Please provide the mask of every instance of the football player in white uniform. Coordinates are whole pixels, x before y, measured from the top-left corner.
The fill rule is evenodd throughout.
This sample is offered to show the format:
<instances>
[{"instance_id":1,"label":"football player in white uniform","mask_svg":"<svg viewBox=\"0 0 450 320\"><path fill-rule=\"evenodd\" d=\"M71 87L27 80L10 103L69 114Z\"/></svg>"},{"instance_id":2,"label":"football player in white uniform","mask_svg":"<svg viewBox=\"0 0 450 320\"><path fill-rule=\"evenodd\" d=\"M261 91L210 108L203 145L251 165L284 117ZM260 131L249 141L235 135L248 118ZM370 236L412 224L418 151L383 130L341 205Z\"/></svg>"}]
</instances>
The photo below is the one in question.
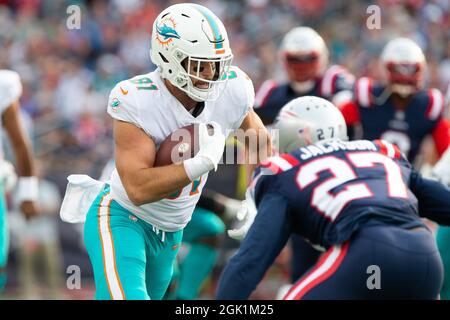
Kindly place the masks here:
<instances>
[{"instance_id":1,"label":"football player in white uniform","mask_svg":"<svg viewBox=\"0 0 450 320\"><path fill-rule=\"evenodd\" d=\"M222 155L226 137L230 132L239 128L259 132L258 137L264 141L261 148L249 151L259 154L262 161L271 149L269 136L259 118L253 111L254 93L252 82L244 72L231 64L233 58L226 31L221 21L208 9L197 4L183 3L171 6L160 13L153 24L151 58L157 67L156 71L118 83L110 94L108 112L114 118L115 168L109 181L91 205L86 218L84 239L94 272L97 299L162 299L172 275L172 266L182 240L183 229L190 220L210 170L216 169ZM191 123L199 123L199 151L195 157L172 165L154 167L155 156L161 142L174 131ZM206 123L213 125L215 133L209 136Z\"/></svg>"},{"instance_id":2,"label":"football player in white uniform","mask_svg":"<svg viewBox=\"0 0 450 320\"><path fill-rule=\"evenodd\" d=\"M9 241L5 197L5 192L11 191L14 187L18 179L17 194L17 200L20 205L20 209L28 220L38 213L36 202L38 193L38 180L33 174L33 160L31 148L27 135L24 131L19 112L20 105L19 100L22 93L22 87L19 75L16 72L8 70L0 70L0 113L1 117L0 126L0 292L2 291L6 282L6 269ZM9 162L4 159L3 153L3 149L1 144L3 131L7 133L12 147L16 162L19 178L17 179L14 168Z\"/></svg>"}]
</instances>

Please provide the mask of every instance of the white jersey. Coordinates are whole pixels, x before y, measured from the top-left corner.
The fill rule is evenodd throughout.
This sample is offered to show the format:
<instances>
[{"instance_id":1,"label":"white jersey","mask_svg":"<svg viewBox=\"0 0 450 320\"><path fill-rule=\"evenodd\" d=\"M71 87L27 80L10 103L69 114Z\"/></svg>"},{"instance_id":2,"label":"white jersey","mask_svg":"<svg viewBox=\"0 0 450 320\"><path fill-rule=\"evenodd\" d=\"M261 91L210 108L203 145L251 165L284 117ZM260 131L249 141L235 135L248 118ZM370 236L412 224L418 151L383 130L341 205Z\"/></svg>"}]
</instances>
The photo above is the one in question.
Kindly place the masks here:
<instances>
[{"instance_id":1,"label":"white jersey","mask_svg":"<svg viewBox=\"0 0 450 320\"><path fill-rule=\"evenodd\" d=\"M20 77L16 72L8 70L0 70L0 117L6 109L14 102L19 99L22 93L22 87ZM0 159L4 158L3 157L2 136L3 132L2 127L2 122L0 119Z\"/></svg>"},{"instance_id":2,"label":"white jersey","mask_svg":"<svg viewBox=\"0 0 450 320\"><path fill-rule=\"evenodd\" d=\"M112 91L109 98L108 113L115 119L131 123L142 129L148 136L152 138L158 148L165 138L177 129L193 123L203 123L214 121L220 124L226 136L239 127L254 103L254 90L252 82L244 72L236 67L232 67L228 74L228 81L218 85L225 86L220 97L214 101L207 101L202 112L196 117L186 110L182 104L169 92L162 79L160 73L156 71L127 80L118 83ZM129 199L116 169L111 174L110 182L112 198L125 208L132 212L145 221L162 230L172 232L182 229L190 220L194 209L209 174L204 174L199 180L195 181L169 197L158 201L139 206L135 206Z\"/></svg>"}]
</instances>

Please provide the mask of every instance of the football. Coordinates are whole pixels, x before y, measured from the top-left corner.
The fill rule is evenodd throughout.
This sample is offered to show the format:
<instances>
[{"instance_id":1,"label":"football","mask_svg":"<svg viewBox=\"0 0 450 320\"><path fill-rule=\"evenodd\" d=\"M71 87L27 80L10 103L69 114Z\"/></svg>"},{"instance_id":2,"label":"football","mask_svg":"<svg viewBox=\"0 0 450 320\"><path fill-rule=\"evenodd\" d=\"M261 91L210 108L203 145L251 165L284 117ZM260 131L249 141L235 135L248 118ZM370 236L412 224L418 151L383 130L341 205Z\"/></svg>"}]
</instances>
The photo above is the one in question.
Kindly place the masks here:
<instances>
[{"instance_id":1,"label":"football","mask_svg":"<svg viewBox=\"0 0 450 320\"><path fill-rule=\"evenodd\" d=\"M195 156L199 149L199 142L198 138L199 130L199 124L191 124L178 129L173 132L161 143L159 149L157 150L154 167L169 165L174 163L178 163ZM208 131L210 135L213 133L213 127L208 124Z\"/></svg>"}]
</instances>

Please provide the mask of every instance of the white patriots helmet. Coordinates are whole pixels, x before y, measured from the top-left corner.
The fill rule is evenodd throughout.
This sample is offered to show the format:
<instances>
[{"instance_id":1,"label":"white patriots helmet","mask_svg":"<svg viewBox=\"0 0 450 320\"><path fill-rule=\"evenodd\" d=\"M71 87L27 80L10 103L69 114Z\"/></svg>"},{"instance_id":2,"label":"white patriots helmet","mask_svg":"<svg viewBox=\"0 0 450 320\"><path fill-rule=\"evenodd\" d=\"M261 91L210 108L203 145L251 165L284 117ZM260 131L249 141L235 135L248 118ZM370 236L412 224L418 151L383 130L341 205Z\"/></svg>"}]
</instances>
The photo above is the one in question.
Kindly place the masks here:
<instances>
[{"instance_id":1,"label":"white patriots helmet","mask_svg":"<svg viewBox=\"0 0 450 320\"><path fill-rule=\"evenodd\" d=\"M156 19L153 25L150 54L152 62L157 66L161 76L178 88L186 93L189 97L198 102L217 99L220 93L220 89L219 84L227 80L226 74L231 64L233 56L229 43L229 39L223 23L208 9L200 5L189 3L183 3L170 6L161 12ZM205 62L214 63L214 76L212 80L202 79L199 67L196 74L189 74L190 67L193 62L199 64ZM191 78L196 79L208 84L207 88L198 88L193 85ZM182 62L187 68L183 67Z\"/></svg>"},{"instance_id":2,"label":"white patriots helmet","mask_svg":"<svg viewBox=\"0 0 450 320\"><path fill-rule=\"evenodd\" d=\"M282 60L286 71L294 89L300 93L310 91L314 85L315 81L325 70L328 64L329 56L328 50L322 37L314 30L308 27L295 27L284 36L280 50Z\"/></svg>"},{"instance_id":3,"label":"white patriots helmet","mask_svg":"<svg viewBox=\"0 0 450 320\"><path fill-rule=\"evenodd\" d=\"M415 42L410 39L401 37L391 40L384 48L381 55L381 59L386 79L390 87L392 92L396 93L404 97L411 95L423 87L424 77L424 72L426 65L426 60L423 51Z\"/></svg>"},{"instance_id":4,"label":"white patriots helmet","mask_svg":"<svg viewBox=\"0 0 450 320\"><path fill-rule=\"evenodd\" d=\"M278 130L278 139L276 147L279 153L287 153L304 146L318 142L333 139L348 140L347 131L347 127L343 116L337 107L327 100L314 96L304 96L292 100L281 109L274 123L274 129Z\"/></svg>"}]
</instances>

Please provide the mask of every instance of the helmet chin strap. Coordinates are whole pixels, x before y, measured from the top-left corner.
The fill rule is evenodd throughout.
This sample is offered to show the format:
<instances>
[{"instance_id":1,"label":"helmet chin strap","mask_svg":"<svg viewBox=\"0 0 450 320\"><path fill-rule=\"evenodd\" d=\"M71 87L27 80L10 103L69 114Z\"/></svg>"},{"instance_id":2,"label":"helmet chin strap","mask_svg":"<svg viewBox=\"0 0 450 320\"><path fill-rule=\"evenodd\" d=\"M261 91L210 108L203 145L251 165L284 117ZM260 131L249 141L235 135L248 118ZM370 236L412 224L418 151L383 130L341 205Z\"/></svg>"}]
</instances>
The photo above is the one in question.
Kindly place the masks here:
<instances>
[{"instance_id":1,"label":"helmet chin strap","mask_svg":"<svg viewBox=\"0 0 450 320\"><path fill-rule=\"evenodd\" d=\"M194 89L196 88L191 84L189 79L184 79L179 77L179 78L174 79L170 82L179 89L186 93L187 96L193 100L197 102L203 102L207 100L210 95L210 93ZM180 85L184 83L184 85Z\"/></svg>"},{"instance_id":2,"label":"helmet chin strap","mask_svg":"<svg viewBox=\"0 0 450 320\"><path fill-rule=\"evenodd\" d=\"M291 82L291 86L294 91L299 94L301 94L305 93L309 91L314 87L315 81L313 80L307 80L309 81L299 82Z\"/></svg>"},{"instance_id":3,"label":"helmet chin strap","mask_svg":"<svg viewBox=\"0 0 450 320\"><path fill-rule=\"evenodd\" d=\"M190 90L186 90L188 96L195 101L200 102L204 102L210 100L216 100L216 94L214 86L213 88L212 88L208 91L203 91L198 89L194 86L191 86ZM189 83L188 86L189 88Z\"/></svg>"},{"instance_id":4,"label":"helmet chin strap","mask_svg":"<svg viewBox=\"0 0 450 320\"><path fill-rule=\"evenodd\" d=\"M207 97L203 98L202 98L199 96L195 94L194 94L190 91L186 91L187 95L193 100L197 102L203 102L205 101Z\"/></svg>"}]
</instances>

